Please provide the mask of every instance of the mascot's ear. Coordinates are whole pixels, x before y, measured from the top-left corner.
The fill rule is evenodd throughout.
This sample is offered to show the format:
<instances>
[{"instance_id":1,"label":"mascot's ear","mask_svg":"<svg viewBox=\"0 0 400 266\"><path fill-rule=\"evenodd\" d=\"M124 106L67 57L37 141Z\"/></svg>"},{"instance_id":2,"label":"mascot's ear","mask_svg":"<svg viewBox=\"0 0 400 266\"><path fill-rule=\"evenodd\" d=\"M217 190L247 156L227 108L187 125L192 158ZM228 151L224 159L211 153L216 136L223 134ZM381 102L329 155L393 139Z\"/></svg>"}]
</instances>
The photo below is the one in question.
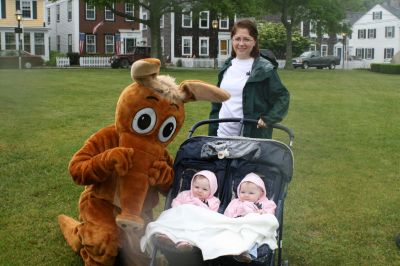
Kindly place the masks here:
<instances>
[{"instance_id":1,"label":"mascot's ear","mask_svg":"<svg viewBox=\"0 0 400 266\"><path fill-rule=\"evenodd\" d=\"M131 71L131 78L138 83L145 86L149 86L156 78L159 73L161 64L160 60L156 58L148 58L144 59L138 60L132 64Z\"/></svg>"},{"instance_id":2,"label":"mascot's ear","mask_svg":"<svg viewBox=\"0 0 400 266\"><path fill-rule=\"evenodd\" d=\"M214 102L222 102L227 100L231 97L229 93L223 89L211 84L198 80L184 80L179 86L179 91L184 102L194 101L198 101L202 100Z\"/></svg>"}]
</instances>

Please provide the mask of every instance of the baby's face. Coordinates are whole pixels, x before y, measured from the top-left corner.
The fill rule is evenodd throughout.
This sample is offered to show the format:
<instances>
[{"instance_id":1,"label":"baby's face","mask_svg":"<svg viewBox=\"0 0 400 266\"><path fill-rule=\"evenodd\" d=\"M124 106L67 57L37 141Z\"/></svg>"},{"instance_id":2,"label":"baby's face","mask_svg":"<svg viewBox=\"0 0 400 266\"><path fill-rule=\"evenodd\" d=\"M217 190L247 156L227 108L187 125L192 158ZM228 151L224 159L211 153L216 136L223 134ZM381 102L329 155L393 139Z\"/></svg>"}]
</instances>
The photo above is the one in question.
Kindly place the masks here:
<instances>
[{"instance_id":1,"label":"baby's face","mask_svg":"<svg viewBox=\"0 0 400 266\"><path fill-rule=\"evenodd\" d=\"M241 201L246 201L255 202L261 197L262 193L262 189L253 183L249 182L243 182L240 187L239 196L238 196Z\"/></svg>"},{"instance_id":2,"label":"baby's face","mask_svg":"<svg viewBox=\"0 0 400 266\"><path fill-rule=\"evenodd\" d=\"M210 187L210 185L208 180L206 177L199 175L198 177L197 175L193 181L192 188L192 192L194 196L202 200L204 200L208 198L211 192Z\"/></svg>"}]
</instances>

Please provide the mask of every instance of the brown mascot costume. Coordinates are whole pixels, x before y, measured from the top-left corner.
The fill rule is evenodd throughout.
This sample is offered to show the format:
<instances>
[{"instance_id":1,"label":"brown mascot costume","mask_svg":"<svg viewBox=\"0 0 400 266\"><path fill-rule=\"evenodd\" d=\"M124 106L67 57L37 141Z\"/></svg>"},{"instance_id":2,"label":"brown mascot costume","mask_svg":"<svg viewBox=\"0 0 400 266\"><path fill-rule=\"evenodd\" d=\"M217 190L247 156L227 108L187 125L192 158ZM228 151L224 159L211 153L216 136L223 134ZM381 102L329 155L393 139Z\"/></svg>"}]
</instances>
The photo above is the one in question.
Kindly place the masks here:
<instances>
[{"instance_id":1,"label":"brown mascot costume","mask_svg":"<svg viewBox=\"0 0 400 266\"><path fill-rule=\"evenodd\" d=\"M166 193L173 182L173 159L168 153L166 147L175 137L183 124L185 115L184 104L190 101L204 100L216 102L227 100L230 96L227 92L213 85L197 80L187 80L176 86L175 80L168 76L159 75L160 63L158 59L150 58L135 62L132 66L131 75L135 82L123 90L117 104L115 118L115 124L101 129L89 138L84 145L72 158L69 165L69 170L74 182L85 187L79 202L79 221L64 215L58 217L60 228L67 242L75 252L79 252L86 265L114 265L118 253L122 259L124 265L146 265L149 259L140 252L139 241L144 232L144 228L152 219L152 209L158 204L158 192Z\"/></svg>"}]
</instances>

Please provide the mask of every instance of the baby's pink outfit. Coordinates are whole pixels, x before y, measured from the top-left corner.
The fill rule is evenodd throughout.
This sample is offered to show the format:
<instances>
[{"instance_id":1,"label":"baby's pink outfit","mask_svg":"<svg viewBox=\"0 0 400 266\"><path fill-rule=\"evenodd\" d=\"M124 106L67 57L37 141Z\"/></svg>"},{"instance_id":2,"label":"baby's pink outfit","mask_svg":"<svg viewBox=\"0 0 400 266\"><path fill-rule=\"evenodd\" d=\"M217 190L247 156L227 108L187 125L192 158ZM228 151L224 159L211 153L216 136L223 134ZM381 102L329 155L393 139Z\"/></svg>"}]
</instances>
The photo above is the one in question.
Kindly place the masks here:
<instances>
[{"instance_id":1,"label":"baby's pink outfit","mask_svg":"<svg viewBox=\"0 0 400 266\"><path fill-rule=\"evenodd\" d=\"M221 201L216 197L214 195L217 190L218 186L217 179L214 173L210 171L206 170L201 171L196 173L193 177L191 183L191 189L179 193L175 199L172 202L171 206L174 207L184 204L190 204L209 209L213 211L218 211L219 206ZM210 194L208 198L204 202L198 198L193 196L192 188L194 177L200 175L202 175L208 179L210 186Z\"/></svg>"},{"instance_id":2,"label":"baby's pink outfit","mask_svg":"<svg viewBox=\"0 0 400 266\"><path fill-rule=\"evenodd\" d=\"M249 174L245 176L238 186L237 191L237 195L241 194L240 193L240 187L242 183L247 182L251 182L255 184L262 189L262 194L259 199L255 203L247 201L242 201L237 198L232 200L229 204L225 210L224 215L231 217L235 217L244 216L249 213L254 213L258 211L258 210L262 210L266 213L275 214L276 205L274 201L268 199L266 195L266 191L264 182L262 180L258 175L253 173L249 173Z\"/></svg>"}]
</instances>

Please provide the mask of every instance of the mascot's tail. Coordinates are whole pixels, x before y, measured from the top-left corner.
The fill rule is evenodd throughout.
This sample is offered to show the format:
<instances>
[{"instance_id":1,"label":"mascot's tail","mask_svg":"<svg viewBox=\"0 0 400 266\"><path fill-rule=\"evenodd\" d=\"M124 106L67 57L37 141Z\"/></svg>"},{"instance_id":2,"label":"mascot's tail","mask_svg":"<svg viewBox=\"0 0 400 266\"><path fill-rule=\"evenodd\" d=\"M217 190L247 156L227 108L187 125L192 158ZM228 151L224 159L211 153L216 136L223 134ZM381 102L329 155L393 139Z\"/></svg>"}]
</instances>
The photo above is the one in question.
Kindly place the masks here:
<instances>
[{"instance_id":1,"label":"mascot's tail","mask_svg":"<svg viewBox=\"0 0 400 266\"><path fill-rule=\"evenodd\" d=\"M67 242L75 252L79 252L82 247L82 244L77 232L78 232L78 227L81 223L74 219L65 215L59 215L58 218L59 225L62 232Z\"/></svg>"}]
</instances>

